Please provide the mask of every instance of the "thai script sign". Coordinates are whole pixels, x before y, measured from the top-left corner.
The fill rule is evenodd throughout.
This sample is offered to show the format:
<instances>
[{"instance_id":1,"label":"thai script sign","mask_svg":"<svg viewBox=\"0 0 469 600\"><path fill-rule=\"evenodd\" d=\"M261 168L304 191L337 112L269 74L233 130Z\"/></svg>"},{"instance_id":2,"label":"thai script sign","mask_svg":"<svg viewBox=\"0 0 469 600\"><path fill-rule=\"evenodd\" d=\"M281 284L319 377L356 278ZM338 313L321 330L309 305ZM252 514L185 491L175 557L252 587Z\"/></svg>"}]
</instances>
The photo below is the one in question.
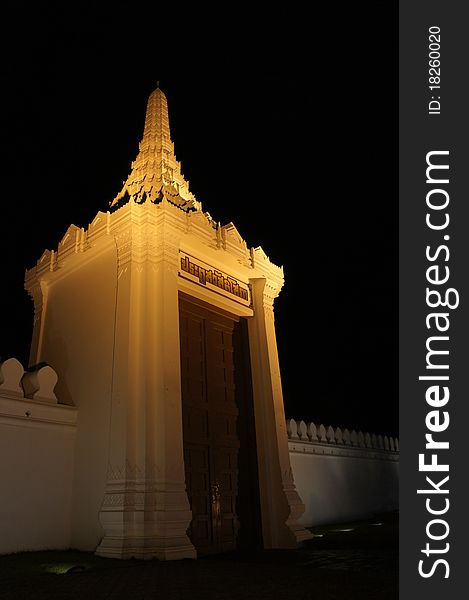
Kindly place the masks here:
<instances>
[{"instance_id":1,"label":"thai script sign","mask_svg":"<svg viewBox=\"0 0 469 600\"><path fill-rule=\"evenodd\" d=\"M236 299L246 305L250 305L249 289L247 285L241 283L236 279L206 264L199 260L182 253L180 254L180 274L190 275L190 279L212 290L236 297Z\"/></svg>"}]
</instances>

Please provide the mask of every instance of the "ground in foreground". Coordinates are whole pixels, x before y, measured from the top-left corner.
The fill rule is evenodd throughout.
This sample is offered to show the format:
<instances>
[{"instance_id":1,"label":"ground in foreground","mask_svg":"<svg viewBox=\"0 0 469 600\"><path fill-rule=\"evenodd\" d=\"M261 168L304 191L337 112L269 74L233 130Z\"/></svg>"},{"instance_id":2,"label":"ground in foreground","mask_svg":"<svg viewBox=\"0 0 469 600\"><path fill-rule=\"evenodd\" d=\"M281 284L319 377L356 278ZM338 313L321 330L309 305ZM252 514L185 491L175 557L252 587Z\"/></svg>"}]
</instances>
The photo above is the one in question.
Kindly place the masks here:
<instances>
[{"instance_id":1,"label":"ground in foreground","mask_svg":"<svg viewBox=\"0 0 469 600\"><path fill-rule=\"evenodd\" d=\"M234 553L202 559L164 562L131 560L123 561L100 558L92 554L70 550L65 552L28 552L0 557L0 599L5 600L73 600L77 599L186 600L257 600L310 599L333 600L346 598L350 600L394 600L398 598L398 513L375 516L372 520L313 528L314 538L295 551L266 551L249 554Z\"/></svg>"}]
</instances>

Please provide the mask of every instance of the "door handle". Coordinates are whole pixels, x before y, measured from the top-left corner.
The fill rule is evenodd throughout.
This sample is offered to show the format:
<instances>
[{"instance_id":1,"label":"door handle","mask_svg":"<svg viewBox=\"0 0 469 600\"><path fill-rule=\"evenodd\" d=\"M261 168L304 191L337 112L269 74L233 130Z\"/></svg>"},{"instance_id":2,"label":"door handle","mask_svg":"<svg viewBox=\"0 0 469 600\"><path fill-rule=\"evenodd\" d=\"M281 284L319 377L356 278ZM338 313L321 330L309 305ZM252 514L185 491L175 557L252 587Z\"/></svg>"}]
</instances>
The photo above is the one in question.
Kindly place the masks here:
<instances>
[{"instance_id":1,"label":"door handle","mask_svg":"<svg viewBox=\"0 0 469 600\"><path fill-rule=\"evenodd\" d=\"M220 490L220 486L218 482L216 481L211 487L211 492L212 504L214 504L219 503L221 494Z\"/></svg>"},{"instance_id":2,"label":"door handle","mask_svg":"<svg viewBox=\"0 0 469 600\"><path fill-rule=\"evenodd\" d=\"M221 496L220 487L219 483L216 480L211 487L212 512L212 513L216 521L220 523L221 517L221 504L220 500Z\"/></svg>"}]
</instances>

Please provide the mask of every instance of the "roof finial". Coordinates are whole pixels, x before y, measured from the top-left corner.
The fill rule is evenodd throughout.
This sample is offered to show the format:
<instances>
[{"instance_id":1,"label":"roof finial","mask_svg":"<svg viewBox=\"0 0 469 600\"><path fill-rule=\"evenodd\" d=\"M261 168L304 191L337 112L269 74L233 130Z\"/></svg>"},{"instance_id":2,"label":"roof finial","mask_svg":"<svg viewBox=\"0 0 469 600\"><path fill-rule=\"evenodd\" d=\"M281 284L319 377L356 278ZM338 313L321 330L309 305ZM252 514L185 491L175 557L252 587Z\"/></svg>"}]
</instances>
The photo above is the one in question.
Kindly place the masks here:
<instances>
[{"instance_id":1,"label":"roof finial","mask_svg":"<svg viewBox=\"0 0 469 600\"><path fill-rule=\"evenodd\" d=\"M158 90L160 86L160 82L158 79L157 81L157 88Z\"/></svg>"},{"instance_id":2,"label":"roof finial","mask_svg":"<svg viewBox=\"0 0 469 600\"><path fill-rule=\"evenodd\" d=\"M151 202L159 202L162 198L161 194L166 193L172 198L179 198L174 201L178 207L187 204L197 209L199 205L190 191L188 183L181 172L181 166L174 153L174 145L171 139L167 101L165 94L158 88L150 94L148 101L143 136L139 145L139 152L136 158L132 163L132 170L119 193L112 202L110 206L122 205L131 199L139 203L149 198Z\"/></svg>"}]
</instances>

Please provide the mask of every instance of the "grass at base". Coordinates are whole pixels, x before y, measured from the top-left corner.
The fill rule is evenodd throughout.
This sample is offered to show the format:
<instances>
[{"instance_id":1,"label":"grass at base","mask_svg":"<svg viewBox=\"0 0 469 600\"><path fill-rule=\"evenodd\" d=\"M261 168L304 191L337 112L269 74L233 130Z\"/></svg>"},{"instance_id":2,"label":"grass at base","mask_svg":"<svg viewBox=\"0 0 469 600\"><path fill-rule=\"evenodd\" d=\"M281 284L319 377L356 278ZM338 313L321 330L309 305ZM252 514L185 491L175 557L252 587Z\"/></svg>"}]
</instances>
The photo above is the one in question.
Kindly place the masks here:
<instances>
[{"instance_id":1,"label":"grass at base","mask_svg":"<svg viewBox=\"0 0 469 600\"><path fill-rule=\"evenodd\" d=\"M391 528L394 528L398 520L398 511L393 512L378 514L368 519L364 520L340 522L331 524L325 524L309 527L308 529L315 535L353 531L362 532L374 530L375 527L382 527L381 531Z\"/></svg>"},{"instance_id":2,"label":"grass at base","mask_svg":"<svg viewBox=\"0 0 469 600\"><path fill-rule=\"evenodd\" d=\"M51 573L59 575L66 574L68 570L74 567L83 567L83 570L93 570L111 568L124 568L149 562L137 559L128 559L124 560L100 557L91 552L70 549L66 550L27 551L0 556L0 579L19 577L30 574ZM315 537L306 544L313 548L316 544L323 545L330 545L354 544L353 540L357 535L363 543L375 545L382 536L392 535L397 543L396 526L398 520L398 512L375 515L372 519L315 526L309 528Z\"/></svg>"},{"instance_id":3,"label":"grass at base","mask_svg":"<svg viewBox=\"0 0 469 600\"><path fill-rule=\"evenodd\" d=\"M65 574L70 569L74 567L85 567L81 570L123 567L134 565L140 562L134 559L126 561L116 559L100 557L91 552L70 549L68 550L58 550L28 551L0 556L0 579L6 577L13 577L35 573L44 573Z\"/></svg>"}]
</instances>

